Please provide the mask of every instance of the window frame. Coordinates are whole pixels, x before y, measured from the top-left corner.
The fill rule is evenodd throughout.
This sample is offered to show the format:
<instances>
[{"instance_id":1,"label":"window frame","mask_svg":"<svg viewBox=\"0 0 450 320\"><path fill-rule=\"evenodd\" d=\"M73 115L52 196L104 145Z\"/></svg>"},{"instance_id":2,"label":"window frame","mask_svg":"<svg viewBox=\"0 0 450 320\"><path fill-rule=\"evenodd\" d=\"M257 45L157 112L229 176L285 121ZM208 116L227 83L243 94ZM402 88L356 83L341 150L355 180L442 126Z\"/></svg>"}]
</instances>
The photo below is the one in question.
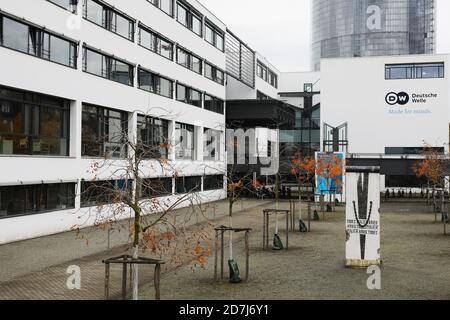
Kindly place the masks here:
<instances>
[{"instance_id":1,"label":"window frame","mask_svg":"<svg viewBox=\"0 0 450 320\"><path fill-rule=\"evenodd\" d=\"M225 101L222 99L216 97L207 93L204 93L204 105L203 109L208 111L223 115L225 115ZM214 108L207 109L206 104L206 97L212 98L210 100L214 102L214 103L218 102L222 104L221 105L220 111L222 112L219 112L215 110L210 110ZM217 105L214 106L217 107Z\"/></svg>"},{"instance_id":2,"label":"window frame","mask_svg":"<svg viewBox=\"0 0 450 320\"><path fill-rule=\"evenodd\" d=\"M218 27L213 23L206 18L205 19L204 25L205 29L204 36L206 42L210 44L222 52L225 52L225 36L226 38L225 32L224 32ZM212 31L213 35L213 39L212 43L206 39L206 28L208 28ZM222 49L217 46L217 36L221 36L223 40L222 43Z\"/></svg>"},{"instance_id":3,"label":"window frame","mask_svg":"<svg viewBox=\"0 0 450 320\"><path fill-rule=\"evenodd\" d=\"M34 192L38 191L41 193L45 194L45 200L48 206L49 200L49 186L54 185L65 185L67 189L66 191L70 192L70 187L74 188L72 191L73 193L71 199L66 200L69 204L69 200L72 202L63 209L47 209L36 211L27 211L23 213L11 215L0 216L0 221L2 220L11 219L28 216L32 216L44 214L52 212L57 212L75 209L76 205L76 200L75 202L76 194L76 186L77 182L69 182L52 183L30 184L4 186L0 186L0 194L2 188L24 187L24 204L25 210L27 205L26 196L30 189L34 189ZM29 197L33 200L33 204L38 203L40 204L40 200L43 198L35 197ZM38 190L37 187L45 188L45 190Z\"/></svg>"},{"instance_id":4,"label":"window frame","mask_svg":"<svg viewBox=\"0 0 450 320\"><path fill-rule=\"evenodd\" d=\"M385 69L384 76L385 80L403 80L426 79L445 79L445 62L425 62L423 63L409 63L389 64L385 64ZM437 77L423 77L423 68L429 66L435 66L437 69ZM392 78L392 69L405 69L405 77ZM420 75L418 74L420 69Z\"/></svg>"},{"instance_id":5,"label":"window frame","mask_svg":"<svg viewBox=\"0 0 450 320\"><path fill-rule=\"evenodd\" d=\"M140 114L138 114L138 118L137 129L139 134L140 129L140 125L145 123L145 125L152 127L152 129L146 128L147 134L149 134L149 130L152 131L154 126L158 127L158 129L162 127L165 132L167 136L163 138L167 140L167 146L163 149L165 149L165 153L163 155L161 152L161 156L156 158L152 157L145 157L144 159L148 160L161 159L169 159L170 148L168 144L168 142L170 138L169 127L170 129L170 121L168 120L156 117L148 116ZM156 121L161 121L164 125L160 125L155 123ZM138 138L138 134L136 135ZM141 140L143 140L142 138L141 136ZM155 147L155 144L154 146L151 147ZM140 120L143 119L143 121Z\"/></svg>"},{"instance_id":6,"label":"window frame","mask_svg":"<svg viewBox=\"0 0 450 320\"><path fill-rule=\"evenodd\" d=\"M197 89L191 87L179 82L177 82L176 85L176 90L175 99L179 102L181 102L198 108L203 109L203 99L204 93L201 91ZM200 106L197 106L191 102L196 101L192 99L192 93L193 91L199 94L200 96ZM178 97L178 88L179 86L184 87L185 91L185 95L184 100L179 100Z\"/></svg>"},{"instance_id":7,"label":"window frame","mask_svg":"<svg viewBox=\"0 0 450 320\"><path fill-rule=\"evenodd\" d=\"M139 22L138 27L138 45L158 55L171 61L173 61L175 56L175 47L176 49L175 43L171 40L150 28L143 24L144 23ZM158 51L157 40L162 40L170 44L172 48L171 53L171 58L166 57L166 56L161 53L162 51L160 48ZM142 31L149 33L154 39L152 42L153 42L154 50L151 49L142 44ZM161 46L161 41L160 44Z\"/></svg>"},{"instance_id":8,"label":"window frame","mask_svg":"<svg viewBox=\"0 0 450 320\"><path fill-rule=\"evenodd\" d=\"M71 2L70 6L72 6L72 10L66 8L55 2L51 0L47 0L48 2L53 4L60 8L73 13L73 14L77 14L77 8L79 1L80 0L68 0Z\"/></svg>"},{"instance_id":9,"label":"window frame","mask_svg":"<svg viewBox=\"0 0 450 320\"><path fill-rule=\"evenodd\" d=\"M93 48L85 43L82 48L83 52L82 69L85 73L109 80L119 84L126 85L130 87L134 87L134 75L136 66L133 64L123 59L118 58L115 56L106 53L98 49ZM102 68L101 75L91 72L87 70L88 65L87 56L87 51L90 51L99 55L104 59L105 67L102 60ZM125 83L115 80L113 77L112 79L113 69L112 67L114 62L119 62L124 64L129 67L129 83Z\"/></svg>"},{"instance_id":10,"label":"window frame","mask_svg":"<svg viewBox=\"0 0 450 320\"><path fill-rule=\"evenodd\" d=\"M108 4L102 0L83 0L83 4L82 15L83 19L98 26L127 40L131 42L135 42L136 28L137 21L125 13L112 6ZM104 16L103 18L102 25L88 18L87 1L91 1L103 7L103 9L106 15L106 20ZM117 15L120 16L128 21L131 28L129 31L129 37L126 37L119 33L117 31L117 24L113 24L113 19L114 15L117 19ZM113 28L114 25L116 28Z\"/></svg>"},{"instance_id":11,"label":"window frame","mask_svg":"<svg viewBox=\"0 0 450 320\"><path fill-rule=\"evenodd\" d=\"M4 12L0 10L0 47L17 52L66 67L73 69L78 69L78 55L79 41L74 40L61 34L59 34L46 28L42 27L28 21ZM6 18L24 26L27 28L27 51L23 51L15 48L4 45L4 27L3 29L4 18ZM48 36L49 46L53 37L66 42L69 44L69 56L68 55L69 64L65 64L55 60L51 60L51 50L48 54L48 58L46 58L42 52L42 49L45 42L43 41L45 36ZM32 32L40 36L34 38L36 41L36 52L30 52L30 41ZM73 52L73 56L70 55Z\"/></svg>"},{"instance_id":12,"label":"window frame","mask_svg":"<svg viewBox=\"0 0 450 320\"><path fill-rule=\"evenodd\" d=\"M161 75L143 67L139 65L137 69L137 88L141 90L155 94L169 99L173 99L174 93L174 85L175 81L168 77ZM151 90L147 90L141 87L141 83L140 72L142 71L148 73L149 75L153 77L153 91ZM161 89L157 89L158 86L155 81L157 78L159 85L160 88L160 81L161 79L169 81L171 85L170 96L171 97L165 96L167 95L161 94Z\"/></svg>"},{"instance_id":13,"label":"window frame","mask_svg":"<svg viewBox=\"0 0 450 320\"><path fill-rule=\"evenodd\" d=\"M195 34L200 37L203 38L204 30L203 32L204 22L203 15L196 10L190 5L184 1L180 0L176 0L176 12L175 17L176 21ZM179 6L181 6L186 12L185 18L186 20L186 24L183 23L179 20L178 11ZM194 30L193 23L193 19L194 15L200 22L200 34L199 34L195 31Z\"/></svg>"},{"instance_id":14,"label":"window frame","mask_svg":"<svg viewBox=\"0 0 450 320\"><path fill-rule=\"evenodd\" d=\"M213 81L223 86L225 85L225 73L223 70L212 64L207 61L205 61L204 64L204 76L208 79ZM211 77L208 77L207 72L206 74L207 67L210 67L211 69ZM222 73L222 77L221 79L217 77L217 73L219 72Z\"/></svg>"},{"instance_id":15,"label":"window frame","mask_svg":"<svg viewBox=\"0 0 450 320\"><path fill-rule=\"evenodd\" d=\"M197 74L202 75L203 75L204 63L205 63L204 59L190 51L178 45L177 44L176 53L176 63L181 66ZM185 54L187 58L187 62L188 66L186 66L179 62L179 53L181 50L183 54ZM199 60L200 64L200 70L198 73L193 67L194 63L193 62L193 58L195 58Z\"/></svg>"}]
</instances>

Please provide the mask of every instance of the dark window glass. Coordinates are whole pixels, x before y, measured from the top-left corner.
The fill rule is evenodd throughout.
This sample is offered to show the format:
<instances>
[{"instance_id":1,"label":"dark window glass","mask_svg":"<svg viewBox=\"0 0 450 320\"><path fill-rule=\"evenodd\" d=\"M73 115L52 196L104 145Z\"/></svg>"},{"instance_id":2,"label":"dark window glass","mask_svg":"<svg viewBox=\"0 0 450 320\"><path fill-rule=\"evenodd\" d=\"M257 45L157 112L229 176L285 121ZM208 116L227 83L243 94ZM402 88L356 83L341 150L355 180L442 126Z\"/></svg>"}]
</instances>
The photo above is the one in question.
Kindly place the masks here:
<instances>
[{"instance_id":1,"label":"dark window glass","mask_svg":"<svg viewBox=\"0 0 450 320\"><path fill-rule=\"evenodd\" d=\"M143 179L142 184L140 189L141 189L139 197L141 199L148 199L160 197L168 196L172 195L172 178L156 178L152 179Z\"/></svg>"},{"instance_id":2,"label":"dark window glass","mask_svg":"<svg viewBox=\"0 0 450 320\"><path fill-rule=\"evenodd\" d=\"M201 108L202 106L202 93L194 89L185 86L180 84L177 84L177 101L183 102Z\"/></svg>"},{"instance_id":3,"label":"dark window glass","mask_svg":"<svg viewBox=\"0 0 450 320\"><path fill-rule=\"evenodd\" d=\"M192 9L188 5L177 2L177 21L195 33L200 36L202 36L203 21L203 17Z\"/></svg>"},{"instance_id":4,"label":"dark window glass","mask_svg":"<svg viewBox=\"0 0 450 320\"><path fill-rule=\"evenodd\" d=\"M141 89L157 94L170 98L174 97L173 96L173 81L152 73L139 67L138 81L139 81L138 85Z\"/></svg>"},{"instance_id":5,"label":"dark window glass","mask_svg":"<svg viewBox=\"0 0 450 320\"><path fill-rule=\"evenodd\" d=\"M106 78L126 85L133 86L134 78L133 80L134 67L128 63L115 59L111 57L98 52L92 50L85 47L84 49L83 62L83 71Z\"/></svg>"},{"instance_id":6,"label":"dark window glass","mask_svg":"<svg viewBox=\"0 0 450 320\"><path fill-rule=\"evenodd\" d=\"M83 14L84 18L90 21L131 41L135 40L134 39L134 21L120 13L112 8L94 0L84 0L84 7Z\"/></svg>"},{"instance_id":7,"label":"dark window glass","mask_svg":"<svg viewBox=\"0 0 450 320\"><path fill-rule=\"evenodd\" d=\"M75 208L75 183L64 183L60 184L48 184L30 185L10 186L0 187L0 218L12 217L20 215L35 214L49 211L53 211L71 209Z\"/></svg>"},{"instance_id":8,"label":"dark window glass","mask_svg":"<svg viewBox=\"0 0 450 320\"><path fill-rule=\"evenodd\" d=\"M149 30L142 26L140 26L140 31L139 44L144 47L158 54L171 60L173 59L173 44L169 41L163 38L157 34Z\"/></svg>"},{"instance_id":9,"label":"dark window glass","mask_svg":"<svg viewBox=\"0 0 450 320\"><path fill-rule=\"evenodd\" d=\"M77 6L78 2L78 0L47 0L65 9L74 13L76 13Z\"/></svg>"},{"instance_id":10,"label":"dark window glass","mask_svg":"<svg viewBox=\"0 0 450 320\"><path fill-rule=\"evenodd\" d=\"M175 147L176 159L185 160L195 160L195 133L194 126L177 122L175 129Z\"/></svg>"},{"instance_id":11,"label":"dark window glass","mask_svg":"<svg viewBox=\"0 0 450 320\"><path fill-rule=\"evenodd\" d=\"M173 16L173 0L147 0L155 6L171 16Z\"/></svg>"},{"instance_id":12,"label":"dark window glass","mask_svg":"<svg viewBox=\"0 0 450 320\"><path fill-rule=\"evenodd\" d=\"M122 198L126 196L130 197L133 191L133 182L130 180L113 180L109 181L82 181L81 186L81 208L98 206L98 207L110 204L120 203L124 199Z\"/></svg>"},{"instance_id":13,"label":"dark window glass","mask_svg":"<svg viewBox=\"0 0 450 320\"><path fill-rule=\"evenodd\" d=\"M217 190L224 189L224 176L222 175L213 175L211 176L204 176L203 185L203 190L206 191Z\"/></svg>"},{"instance_id":14,"label":"dark window glass","mask_svg":"<svg viewBox=\"0 0 450 320\"><path fill-rule=\"evenodd\" d=\"M76 67L76 51L77 45L75 43L49 33L40 28L29 26L26 24L0 15L0 33L1 45L9 48L33 55L37 57L59 63L74 68Z\"/></svg>"},{"instance_id":15,"label":"dark window glass","mask_svg":"<svg viewBox=\"0 0 450 320\"><path fill-rule=\"evenodd\" d=\"M180 177L176 178L176 193L179 194L183 194L195 192L200 192L201 190L201 177L199 176L192 176L190 177Z\"/></svg>"},{"instance_id":16,"label":"dark window glass","mask_svg":"<svg viewBox=\"0 0 450 320\"><path fill-rule=\"evenodd\" d=\"M210 128L205 128L204 131L204 160L207 161L220 161L220 153L221 147L220 142L221 132L216 130L208 129Z\"/></svg>"},{"instance_id":17,"label":"dark window glass","mask_svg":"<svg viewBox=\"0 0 450 320\"><path fill-rule=\"evenodd\" d=\"M138 115L138 133L137 137L138 141L138 153L145 159L168 159L169 141L169 121L162 119L146 116Z\"/></svg>"},{"instance_id":18,"label":"dark window glass","mask_svg":"<svg viewBox=\"0 0 450 320\"><path fill-rule=\"evenodd\" d=\"M424 63L426 64L402 65L385 65L385 79L415 79L438 78L444 78L444 63Z\"/></svg>"},{"instance_id":19,"label":"dark window glass","mask_svg":"<svg viewBox=\"0 0 450 320\"><path fill-rule=\"evenodd\" d=\"M70 113L69 108L70 102L66 100L54 98L48 98L43 95L7 89L0 87L0 154L11 155L34 155L69 156L69 133Z\"/></svg>"},{"instance_id":20,"label":"dark window glass","mask_svg":"<svg viewBox=\"0 0 450 320\"><path fill-rule=\"evenodd\" d=\"M180 48L178 48L177 53L177 63L197 73L202 74L202 66L203 64L202 59Z\"/></svg>"},{"instance_id":21,"label":"dark window glass","mask_svg":"<svg viewBox=\"0 0 450 320\"><path fill-rule=\"evenodd\" d=\"M224 83L224 72L216 67L213 66L207 63L205 63L205 77L218 83L223 85Z\"/></svg>"},{"instance_id":22,"label":"dark window glass","mask_svg":"<svg viewBox=\"0 0 450 320\"><path fill-rule=\"evenodd\" d=\"M96 106L84 104L82 115L82 156L95 157L118 158L124 158L127 153L127 148L126 144L128 132L128 113Z\"/></svg>"},{"instance_id":23,"label":"dark window glass","mask_svg":"<svg viewBox=\"0 0 450 320\"><path fill-rule=\"evenodd\" d=\"M204 109L207 110L221 114L224 114L224 101L220 99L210 96L205 94L205 98Z\"/></svg>"},{"instance_id":24,"label":"dark window glass","mask_svg":"<svg viewBox=\"0 0 450 320\"><path fill-rule=\"evenodd\" d=\"M205 40L217 48L222 51L224 50L224 33L219 29L207 22L205 26L206 33L205 36Z\"/></svg>"}]
</instances>

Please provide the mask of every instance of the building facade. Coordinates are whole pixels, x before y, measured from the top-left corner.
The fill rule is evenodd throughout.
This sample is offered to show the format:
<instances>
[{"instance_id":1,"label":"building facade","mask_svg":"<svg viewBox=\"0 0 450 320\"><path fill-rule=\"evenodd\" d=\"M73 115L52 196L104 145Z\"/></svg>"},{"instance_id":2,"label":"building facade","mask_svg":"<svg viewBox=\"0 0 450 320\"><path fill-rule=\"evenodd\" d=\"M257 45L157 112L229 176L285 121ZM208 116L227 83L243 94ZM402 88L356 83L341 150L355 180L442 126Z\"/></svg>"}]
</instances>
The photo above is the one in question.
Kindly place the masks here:
<instances>
[{"instance_id":1,"label":"building facade","mask_svg":"<svg viewBox=\"0 0 450 320\"><path fill-rule=\"evenodd\" d=\"M413 165L422 158L422 152L426 146L434 148L441 153L448 153L449 137L448 125L449 113L449 55L409 55L360 58L323 59L321 66L321 132L322 150L326 152L338 151L347 153L349 163L353 165L361 165L380 166L382 175L381 188L421 188L423 181L414 177Z\"/></svg>"},{"instance_id":2,"label":"building facade","mask_svg":"<svg viewBox=\"0 0 450 320\"><path fill-rule=\"evenodd\" d=\"M175 199L193 188L206 202L225 198L224 176L226 169L224 140L225 122L225 40L226 26L197 1L167 0L154 1L140 0L127 1L115 0L50 0L22 1L0 0L0 210L0 244L66 231L82 222L85 227L95 222L82 213L89 212L94 204L83 196L83 190L96 181L116 180L111 183L120 185L123 181L109 170L93 173L92 165L105 158L112 163L121 161L131 154L123 146L117 134L125 133L134 139L140 139L160 149L153 159L146 160L146 166L158 168L156 158L163 158L173 165L170 173L159 169L148 170L144 178L159 180L166 188L161 201ZM206 152L206 144L216 145L212 155Z\"/></svg>"},{"instance_id":3,"label":"building facade","mask_svg":"<svg viewBox=\"0 0 450 320\"><path fill-rule=\"evenodd\" d=\"M355 57L418 54L431 54L435 52L436 30L436 0L425 0L421 1L411 0L338 0L334 1L322 0L313 0L312 47L312 66L315 71L320 70L320 58Z\"/></svg>"}]
</instances>

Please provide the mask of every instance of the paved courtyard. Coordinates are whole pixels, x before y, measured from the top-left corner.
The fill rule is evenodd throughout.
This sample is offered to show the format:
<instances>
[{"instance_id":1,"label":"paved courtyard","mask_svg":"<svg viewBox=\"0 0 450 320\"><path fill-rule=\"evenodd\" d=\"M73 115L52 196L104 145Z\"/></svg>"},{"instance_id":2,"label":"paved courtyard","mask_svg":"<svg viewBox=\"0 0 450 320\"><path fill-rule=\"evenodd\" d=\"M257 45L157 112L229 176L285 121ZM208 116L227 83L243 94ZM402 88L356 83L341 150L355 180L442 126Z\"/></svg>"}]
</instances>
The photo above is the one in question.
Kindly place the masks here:
<instances>
[{"instance_id":1,"label":"paved courtyard","mask_svg":"<svg viewBox=\"0 0 450 320\"><path fill-rule=\"evenodd\" d=\"M249 212L237 227L257 227L251 238L251 256L250 279L249 283L230 284L225 281L220 283L213 283L213 261L211 257L206 270L192 272L191 268L185 267L164 275L162 281L162 299L262 299L434 299L450 299L450 236L444 236L442 224L434 222L434 214L425 212L430 209L419 204L384 204L381 233L383 266L381 272L382 290L371 291L367 289L368 270L344 269L345 249L344 212L342 207L336 213L326 214L325 221L313 222L311 234L291 234L289 251L262 251L261 213L257 211ZM240 245L236 245L236 252L242 275L244 275L243 244L241 240ZM153 294L152 287L148 285L145 297L150 298Z\"/></svg>"},{"instance_id":2,"label":"paved courtyard","mask_svg":"<svg viewBox=\"0 0 450 320\"><path fill-rule=\"evenodd\" d=\"M262 208L274 207L274 203L249 201L242 205L238 204L234 222L235 227L253 227L250 244L250 279L249 283L231 284L225 282L213 283L213 256L209 257L205 269L195 267L187 260L182 268L166 267L161 280L162 299L361 299L450 299L450 236L444 236L442 224L435 222L434 214L422 204L384 204L381 221L382 256L383 260L382 275L382 291L368 291L366 284L368 277L365 270L344 269L345 246L344 213L342 207L335 213L327 213L324 221L312 222L312 232L306 234L292 233L289 239L290 247L288 251L262 251ZM106 251L105 234L98 231L86 230L83 236L92 240L87 246L84 239L78 239L71 233L46 237L8 245L0 246L0 299L103 299L104 267L100 260L125 252L128 248L128 235L124 234L114 234L111 239L112 249ZM67 277L66 268L71 265L81 266L82 290L68 290L66 284ZM152 272L143 272L141 277L142 299L153 299ZM235 241L235 255L244 276L243 245L242 236L236 236ZM216 226L227 224L225 201L217 205L217 214L212 223ZM119 298L120 270L116 268L112 272L112 296ZM192 225L187 232L193 232L198 226ZM288 208L288 203L282 203L281 208ZM214 241L210 238L207 242L212 247Z\"/></svg>"}]
</instances>

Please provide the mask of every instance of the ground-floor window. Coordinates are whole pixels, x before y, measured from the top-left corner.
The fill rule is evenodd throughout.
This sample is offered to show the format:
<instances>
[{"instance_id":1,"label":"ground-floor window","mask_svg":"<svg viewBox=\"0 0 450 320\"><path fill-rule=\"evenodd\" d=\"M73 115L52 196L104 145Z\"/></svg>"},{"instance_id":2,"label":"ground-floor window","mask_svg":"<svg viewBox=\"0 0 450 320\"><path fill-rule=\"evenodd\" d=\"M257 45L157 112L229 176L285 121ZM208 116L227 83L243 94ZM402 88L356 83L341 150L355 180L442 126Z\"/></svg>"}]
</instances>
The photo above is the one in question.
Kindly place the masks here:
<instances>
[{"instance_id":1,"label":"ground-floor window","mask_svg":"<svg viewBox=\"0 0 450 320\"><path fill-rule=\"evenodd\" d=\"M146 199L155 198L172 195L172 178L155 178L153 179L143 179L141 185L139 199Z\"/></svg>"},{"instance_id":2,"label":"ground-floor window","mask_svg":"<svg viewBox=\"0 0 450 320\"><path fill-rule=\"evenodd\" d=\"M212 175L210 176L204 176L204 185L203 189L204 191L217 190L224 189L224 176L222 175Z\"/></svg>"},{"instance_id":3,"label":"ground-floor window","mask_svg":"<svg viewBox=\"0 0 450 320\"><path fill-rule=\"evenodd\" d=\"M179 194L184 194L194 192L200 192L201 190L201 176L191 176L187 177L180 177L176 178L176 193Z\"/></svg>"},{"instance_id":4,"label":"ground-floor window","mask_svg":"<svg viewBox=\"0 0 450 320\"><path fill-rule=\"evenodd\" d=\"M427 187L427 182L426 178L419 178L415 176L411 175L387 175L385 184L386 188L423 188Z\"/></svg>"},{"instance_id":5,"label":"ground-floor window","mask_svg":"<svg viewBox=\"0 0 450 320\"><path fill-rule=\"evenodd\" d=\"M73 209L75 206L75 183L63 183L61 184L46 184L30 185L10 186L0 187L0 218L39 213L58 210Z\"/></svg>"}]
</instances>

